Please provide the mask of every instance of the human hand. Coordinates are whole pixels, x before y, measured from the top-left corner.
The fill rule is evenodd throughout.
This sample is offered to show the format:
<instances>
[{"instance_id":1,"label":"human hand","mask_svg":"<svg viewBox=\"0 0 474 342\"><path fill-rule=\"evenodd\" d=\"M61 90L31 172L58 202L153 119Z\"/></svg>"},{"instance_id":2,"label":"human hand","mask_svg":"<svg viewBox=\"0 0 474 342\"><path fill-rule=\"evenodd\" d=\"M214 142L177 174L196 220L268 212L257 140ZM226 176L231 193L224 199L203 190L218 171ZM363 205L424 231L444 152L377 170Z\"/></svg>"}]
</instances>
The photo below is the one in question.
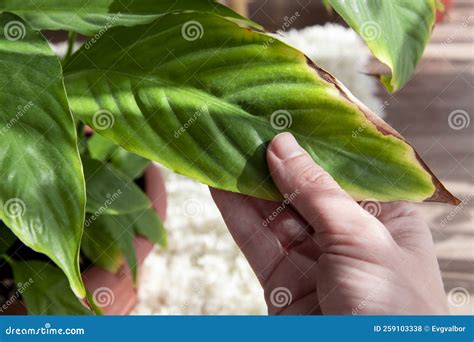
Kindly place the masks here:
<instances>
[{"instance_id":1,"label":"human hand","mask_svg":"<svg viewBox=\"0 0 474 342\"><path fill-rule=\"evenodd\" d=\"M283 204L261 200L238 194L212 189L211 193L232 235L259 279L264 291L269 314L324 314L331 315L370 314L375 315L386 314L399 315L448 314L447 303L430 231L411 203L375 203L377 217L372 216L339 187L330 175L317 165L289 133L283 133L274 138L267 151L267 161L273 179L282 194L286 194L287 201Z\"/></svg>"}]
</instances>

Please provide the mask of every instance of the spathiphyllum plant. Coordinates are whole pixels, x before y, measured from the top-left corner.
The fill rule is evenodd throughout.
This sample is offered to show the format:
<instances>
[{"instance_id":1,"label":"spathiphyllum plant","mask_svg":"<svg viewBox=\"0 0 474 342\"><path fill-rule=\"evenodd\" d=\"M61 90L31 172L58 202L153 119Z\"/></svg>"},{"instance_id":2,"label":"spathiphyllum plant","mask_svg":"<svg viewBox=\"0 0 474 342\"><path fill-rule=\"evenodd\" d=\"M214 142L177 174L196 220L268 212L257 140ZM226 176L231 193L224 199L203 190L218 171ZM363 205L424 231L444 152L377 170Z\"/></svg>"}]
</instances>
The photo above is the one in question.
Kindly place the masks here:
<instances>
[{"instance_id":1,"label":"spathiphyllum plant","mask_svg":"<svg viewBox=\"0 0 474 342\"><path fill-rule=\"evenodd\" d=\"M79 265L80 256L114 273L125 259L135 274L135 256L132 243L133 235L141 235L160 245L165 245L165 232L148 199L136 182L150 161L155 161L176 172L217 188L275 201L283 199L270 178L265 159L266 146L275 135L283 131L291 132L317 163L324 167L355 200L396 201L434 201L455 204L459 201L445 189L409 143L397 132L351 95L341 83L302 53L266 33L263 27L215 2L206 0L0 0L0 163L2 179L0 186L0 253L14 280L30 287L21 294L31 313L80 314L93 312L76 298L86 298ZM435 18L436 0L328 0L328 4L364 39L375 56L390 68L392 74L380 76L389 92L399 90L412 75L430 37ZM42 34L44 30L69 31L68 55L61 59L55 55ZM32 250L28 258L19 258L16 253L21 244ZM76 35L87 38L79 50L72 54ZM95 132L86 134L87 126Z\"/></svg>"}]
</instances>

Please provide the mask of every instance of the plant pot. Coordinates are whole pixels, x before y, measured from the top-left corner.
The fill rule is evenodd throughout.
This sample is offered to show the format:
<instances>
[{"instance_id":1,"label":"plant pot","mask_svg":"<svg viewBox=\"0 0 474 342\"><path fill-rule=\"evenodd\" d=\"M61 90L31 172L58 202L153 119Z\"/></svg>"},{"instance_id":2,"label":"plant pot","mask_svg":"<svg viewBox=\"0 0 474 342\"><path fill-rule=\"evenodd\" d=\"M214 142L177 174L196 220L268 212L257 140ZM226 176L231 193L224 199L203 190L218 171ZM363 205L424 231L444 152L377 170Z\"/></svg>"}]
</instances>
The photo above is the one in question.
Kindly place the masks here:
<instances>
[{"instance_id":1,"label":"plant pot","mask_svg":"<svg viewBox=\"0 0 474 342\"><path fill-rule=\"evenodd\" d=\"M93 266L81 274L88 292L94 297L97 304L105 315L126 315L131 313L135 306L137 301L137 287L134 288L130 270L125 262L116 274L111 273L97 266ZM144 173L145 181L145 191L152 202L155 209L162 221L166 220L167 198L164 180L159 169L156 165L152 164ZM137 286L139 285L140 271L142 265L145 259L153 248L153 243L139 236L135 236L134 243L138 266L138 273ZM27 311L22 301L16 301L2 314L9 315L26 315Z\"/></svg>"}]
</instances>

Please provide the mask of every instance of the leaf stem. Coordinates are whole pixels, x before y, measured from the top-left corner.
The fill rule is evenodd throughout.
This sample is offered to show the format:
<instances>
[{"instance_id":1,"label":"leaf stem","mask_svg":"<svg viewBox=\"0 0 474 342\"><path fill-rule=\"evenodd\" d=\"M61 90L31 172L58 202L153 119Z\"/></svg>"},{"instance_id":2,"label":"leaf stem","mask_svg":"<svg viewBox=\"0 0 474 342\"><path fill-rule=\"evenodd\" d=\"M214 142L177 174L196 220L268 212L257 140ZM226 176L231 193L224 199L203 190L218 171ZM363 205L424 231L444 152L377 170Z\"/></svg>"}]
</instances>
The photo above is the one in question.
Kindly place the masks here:
<instances>
[{"instance_id":1,"label":"leaf stem","mask_svg":"<svg viewBox=\"0 0 474 342\"><path fill-rule=\"evenodd\" d=\"M76 32L74 32L70 31L68 34L68 45L66 54L63 60L64 61L68 60L71 56L73 54L74 44L75 44L77 35Z\"/></svg>"}]
</instances>

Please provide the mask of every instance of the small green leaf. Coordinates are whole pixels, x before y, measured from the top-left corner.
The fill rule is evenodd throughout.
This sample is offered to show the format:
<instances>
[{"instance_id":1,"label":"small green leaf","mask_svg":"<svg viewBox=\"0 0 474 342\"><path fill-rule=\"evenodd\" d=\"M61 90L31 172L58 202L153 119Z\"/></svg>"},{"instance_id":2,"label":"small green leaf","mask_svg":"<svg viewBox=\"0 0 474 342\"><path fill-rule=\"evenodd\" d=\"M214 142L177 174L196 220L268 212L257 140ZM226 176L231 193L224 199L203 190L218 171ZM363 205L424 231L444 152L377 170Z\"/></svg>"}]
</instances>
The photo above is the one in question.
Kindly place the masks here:
<instances>
[{"instance_id":1,"label":"small green leaf","mask_svg":"<svg viewBox=\"0 0 474 342\"><path fill-rule=\"evenodd\" d=\"M99 226L95 225L90 226L87 222L92 222L91 216L86 216L86 226L84 230L83 238L81 244L81 249L85 256L91 260L96 265L103 268L108 271L113 273L117 272L123 262L123 255L120 247L114 239L113 235L107 230Z\"/></svg>"},{"instance_id":2,"label":"small green leaf","mask_svg":"<svg viewBox=\"0 0 474 342\"><path fill-rule=\"evenodd\" d=\"M330 4L355 31L363 38L374 55L392 70L392 76L382 76L381 81L390 92L396 91L405 85L412 76L428 42L435 22L436 0L392 0L388 1L372 0L329 0Z\"/></svg>"},{"instance_id":3,"label":"small green leaf","mask_svg":"<svg viewBox=\"0 0 474 342\"><path fill-rule=\"evenodd\" d=\"M117 169L132 179L139 178L143 173L150 163L150 161L135 154L129 152L98 134L94 134L88 141L88 148L92 158L101 161L106 161L110 159L111 164Z\"/></svg>"},{"instance_id":4,"label":"small green leaf","mask_svg":"<svg viewBox=\"0 0 474 342\"><path fill-rule=\"evenodd\" d=\"M154 209L149 209L136 214L135 216L129 215L124 219L129 221L129 225L133 226L136 234L146 238L150 241L154 243L163 247L167 246L167 236L166 231L159 217Z\"/></svg>"},{"instance_id":5,"label":"small green leaf","mask_svg":"<svg viewBox=\"0 0 474 342\"><path fill-rule=\"evenodd\" d=\"M150 165L150 161L135 154L131 153L120 147L118 147L116 151L112 153L111 160L112 165L116 168L132 179L136 179L143 175L144 171Z\"/></svg>"},{"instance_id":6,"label":"small green leaf","mask_svg":"<svg viewBox=\"0 0 474 342\"><path fill-rule=\"evenodd\" d=\"M111 164L118 170L131 179L136 179L143 175L143 173L150 163L150 161L126 150L115 144L111 141L98 134L94 134L88 141L87 143L91 157L96 160L104 162L110 159Z\"/></svg>"},{"instance_id":7,"label":"small green leaf","mask_svg":"<svg viewBox=\"0 0 474 342\"><path fill-rule=\"evenodd\" d=\"M445 189L402 136L358 101L332 76L313 63L302 53L267 35L251 31L212 14L192 13L168 16L150 24L129 28L114 28L105 33L93 47L80 49L65 67L67 89L73 112L99 133L130 151L148 159L157 161L175 171L217 188L272 200L280 200L281 196L270 177L265 157L267 143L281 131L290 131L318 164L327 170L356 200L371 199L381 201L407 200L416 201L428 200L457 203L456 199ZM182 29L191 19L200 23L204 34L193 41L182 36Z\"/></svg>"},{"instance_id":8,"label":"small green leaf","mask_svg":"<svg viewBox=\"0 0 474 342\"><path fill-rule=\"evenodd\" d=\"M142 236L153 242L161 246L166 246L166 232L161 222L154 209L148 209L125 215L104 215L95 217L91 216L87 218L86 223L89 227L85 229L84 239L86 246L83 242L83 250L89 258L105 269L113 272L117 271L124 256L125 257L132 272L134 281L136 280L136 266L137 262L133 242L133 236L138 235Z\"/></svg>"},{"instance_id":9,"label":"small green leaf","mask_svg":"<svg viewBox=\"0 0 474 342\"><path fill-rule=\"evenodd\" d=\"M117 215L133 212L151 207L151 202L139 187L128 177L108 163L103 163L83 156L84 174L86 179L87 197L86 211L90 213L95 213Z\"/></svg>"},{"instance_id":10,"label":"small green leaf","mask_svg":"<svg viewBox=\"0 0 474 342\"><path fill-rule=\"evenodd\" d=\"M81 163L78 150L75 125L69 109L63 82L61 64L42 35L32 29L16 15L0 14L0 164L2 179L0 186L0 218L24 244L36 251L47 255L65 272L76 295L80 297L86 296L80 273L78 260L85 210L85 189Z\"/></svg>"},{"instance_id":11,"label":"small green leaf","mask_svg":"<svg viewBox=\"0 0 474 342\"><path fill-rule=\"evenodd\" d=\"M72 31L91 36L97 33L97 40L102 33L115 26L133 26L148 23L167 14L188 11L212 12L219 15L259 28L260 26L236 13L230 9L212 0L160 0L156 1L146 0L95 0L91 1L77 0L0 0L0 11L6 11L14 13L20 16L30 23L35 28L41 30L59 30Z\"/></svg>"},{"instance_id":12,"label":"small green leaf","mask_svg":"<svg viewBox=\"0 0 474 342\"><path fill-rule=\"evenodd\" d=\"M112 245L112 244L120 249L121 253L126 259L132 273L134 283L136 279L137 264L134 246L133 244L134 232L134 227L129 224L130 222L127 215L100 215L91 220L89 226L90 232L103 232L109 236L111 240L108 242L104 240L97 240L96 242L106 249ZM136 215L140 213L133 213Z\"/></svg>"},{"instance_id":13,"label":"small green leaf","mask_svg":"<svg viewBox=\"0 0 474 342\"><path fill-rule=\"evenodd\" d=\"M80 303L69 287L67 279L62 271L52 264L41 261L32 260L26 261L19 261L8 259L13 270L15 283L17 284L18 290L21 294L30 315L89 315L92 313Z\"/></svg>"},{"instance_id":14,"label":"small green leaf","mask_svg":"<svg viewBox=\"0 0 474 342\"><path fill-rule=\"evenodd\" d=\"M111 141L98 134L94 134L87 140L87 144L90 155L93 159L104 162L108 160L111 154L119 147Z\"/></svg>"}]
</instances>

